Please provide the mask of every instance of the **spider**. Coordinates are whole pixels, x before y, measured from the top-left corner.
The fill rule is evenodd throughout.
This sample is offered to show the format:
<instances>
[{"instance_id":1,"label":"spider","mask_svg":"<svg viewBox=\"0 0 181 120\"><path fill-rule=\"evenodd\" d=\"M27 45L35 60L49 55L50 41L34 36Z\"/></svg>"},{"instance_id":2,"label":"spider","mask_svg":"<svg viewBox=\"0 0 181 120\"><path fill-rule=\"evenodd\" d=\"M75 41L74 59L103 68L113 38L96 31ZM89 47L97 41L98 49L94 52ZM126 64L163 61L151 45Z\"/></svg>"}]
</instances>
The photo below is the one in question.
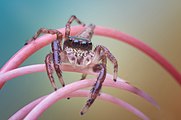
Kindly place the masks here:
<instances>
[{"instance_id":1,"label":"spider","mask_svg":"<svg viewBox=\"0 0 181 120\"><path fill-rule=\"evenodd\" d=\"M45 58L45 62L47 74L52 85L55 91L57 90L56 83L55 85L53 74L53 69L51 65L52 62L57 75L62 86L66 86L62 77L61 64L64 63L68 63L81 69L84 68L92 68L93 72L99 73L97 80L93 86L89 98L80 113L83 115L93 103L97 97L97 96L101 94L99 93L101 89L103 83L106 77L106 72L107 72L106 68L107 60L108 59L113 63L114 67L114 72L113 79L116 83L118 68L118 64L116 59L111 53L108 48L105 47L101 45L97 45L94 49L92 44L91 39L94 33L94 31L95 25L91 24L86 26L86 25L79 20L76 16L72 15L66 24L64 42L63 41L63 34L57 30L51 29L40 28L36 33L25 45L29 44L30 42L35 40L41 33L48 34L56 34L58 38L51 43L52 52L48 54ZM71 28L71 24L74 20L75 21L79 24L83 25L84 26L84 30L74 36L70 36ZM85 79L87 75L88 74L82 74L82 76L81 80Z\"/></svg>"}]
</instances>

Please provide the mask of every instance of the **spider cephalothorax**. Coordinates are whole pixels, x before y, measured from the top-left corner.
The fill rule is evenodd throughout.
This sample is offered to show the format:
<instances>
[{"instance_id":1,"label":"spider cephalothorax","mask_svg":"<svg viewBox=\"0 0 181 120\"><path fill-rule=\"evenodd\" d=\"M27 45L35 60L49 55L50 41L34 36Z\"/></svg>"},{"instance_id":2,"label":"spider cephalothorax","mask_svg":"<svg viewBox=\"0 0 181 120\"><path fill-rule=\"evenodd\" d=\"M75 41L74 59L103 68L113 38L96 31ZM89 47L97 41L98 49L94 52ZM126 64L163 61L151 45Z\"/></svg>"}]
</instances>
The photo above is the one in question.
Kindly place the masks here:
<instances>
[{"instance_id":1,"label":"spider cephalothorax","mask_svg":"<svg viewBox=\"0 0 181 120\"><path fill-rule=\"evenodd\" d=\"M99 73L98 77L96 82L91 90L91 94L84 107L81 111L81 115L83 115L88 109L92 104L100 93L101 88L106 76L106 69L107 59L109 59L114 65L114 71L113 80L116 81L118 69L117 59L113 56L107 48L101 45L97 45L94 49L91 40L92 36L93 36L95 25L91 24L87 26L80 21L76 16L71 16L66 25L65 32L64 43L63 40L63 34L57 30L48 29L42 28L38 30L38 31L25 45L34 40L42 33L55 34L57 35L57 39L55 40L51 43L52 51L52 52L47 55L45 59L45 61L47 73L51 83L55 90L57 90L57 88L54 81L52 63L60 82L63 86L65 85L62 76L61 66L62 62L72 64L70 65L75 66L78 68L84 68L84 69L92 67L92 71ZM76 19L77 23L81 24L86 27L83 31L78 34L74 36L70 36L71 24ZM86 78L86 74L83 74L81 80L82 78L82 80Z\"/></svg>"},{"instance_id":2,"label":"spider cephalothorax","mask_svg":"<svg viewBox=\"0 0 181 120\"><path fill-rule=\"evenodd\" d=\"M90 64L94 56L94 52L92 50L92 42L86 39L72 36L68 38L70 39L64 42L64 46L63 48L66 53L66 55L70 63L75 65L85 67L89 64Z\"/></svg>"}]
</instances>

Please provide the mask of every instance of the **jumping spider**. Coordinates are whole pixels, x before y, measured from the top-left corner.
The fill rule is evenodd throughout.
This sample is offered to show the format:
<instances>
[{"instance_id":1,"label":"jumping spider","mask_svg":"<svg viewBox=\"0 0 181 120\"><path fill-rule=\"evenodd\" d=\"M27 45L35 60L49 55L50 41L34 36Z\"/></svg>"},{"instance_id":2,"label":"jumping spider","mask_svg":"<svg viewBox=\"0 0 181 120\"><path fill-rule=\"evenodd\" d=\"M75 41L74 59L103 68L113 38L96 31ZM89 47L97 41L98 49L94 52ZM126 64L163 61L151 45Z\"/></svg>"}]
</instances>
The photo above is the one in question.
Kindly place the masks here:
<instances>
[{"instance_id":1,"label":"jumping spider","mask_svg":"<svg viewBox=\"0 0 181 120\"><path fill-rule=\"evenodd\" d=\"M114 65L114 72L113 79L115 82L117 78L118 66L117 61L116 59L107 48L101 45L96 46L94 50L92 44L91 39L93 35L94 31L95 25L91 24L87 26L80 21L75 15L71 16L66 25L65 32L64 43L63 40L63 34L57 30L41 28L37 32L25 45L26 45L32 41L34 41L41 33L48 34L56 34L58 38L51 43L52 51L52 52L47 55L45 59L45 61L47 73L54 90L57 90L57 88L54 81L53 73L53 69L51 65L52 62L57 75L62 86L65 86L65 84L62 77L61 64L62 62L67 63L68 63L81 69L82 68L89 68L91 67L93 71L99 73L98 77L96 82L91 90L90 96L86 103L81 112L81 116L85 113L95 100L97 96L98 96L106 76L106 71L107 57ZM75 20L78 24L85 26L84 30L78 34L74 36L70 36L71 26L70 28L71 23ZM82 76L81 80L85 79L87 75L88 74L82 74Z\"/></svg>"}]
</instances>

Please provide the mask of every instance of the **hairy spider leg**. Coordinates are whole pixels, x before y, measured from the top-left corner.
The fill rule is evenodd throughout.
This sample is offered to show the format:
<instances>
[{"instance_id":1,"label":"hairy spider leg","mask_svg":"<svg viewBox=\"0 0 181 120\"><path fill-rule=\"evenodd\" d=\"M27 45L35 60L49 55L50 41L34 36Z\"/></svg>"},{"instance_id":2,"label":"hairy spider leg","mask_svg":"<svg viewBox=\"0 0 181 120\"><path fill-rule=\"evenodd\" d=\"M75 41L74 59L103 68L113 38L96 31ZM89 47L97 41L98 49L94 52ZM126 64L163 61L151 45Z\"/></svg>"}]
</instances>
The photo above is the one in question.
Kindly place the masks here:
<instances>
[{"instance_id":1,"label":"hairy spider leg","mask_svg":"<svg viewBox=\"0 0 181 120\"><path fill-rule=\"evenodd\" d=\"M97 80L96 82L91 90L91 93L88 100L87 101L85 105L81 111L80 114L82 115L87 112L87 111L89 108L93 103L97 97L97 96L101 94L99 93L101 89L102 85L103 81L104 82L106 75L106 65L101 63L100 64L96 64L93 68L94 73L95 72L99 72L99 77L98 75Z\"/></svg>"},{"instance_id":2,"label":"hairy spider leg","mask_svg":"<svg viewBox=\"0 0 181 120\"><path fill-rule=\"evenodd\" d=\"M61 44L60 40L56 40L51 43L52 50L53 54L52 52L53 56L53 60L54 68L59 79L59 80L63 87L65 86L65 84L62 77L61 63L62 63L60 54L62 51Z\"/></svg>"},{"instance_id":3,"label":"hairy spider leg","mask_svg":"<svg viewBox=\"0 0 181 120\"><path fill-rule=\"evenodd\" d=\"M106 47L99 45L94 49L95 55L96 55L94 60L96 61L100 61L100 59L102 63L98 64L97 64L93 67L93 71L95 72L99 72L99 77L98 75L97 80L96 82L91 90L91 93L89 98L86 103L86 104L81 111L81 115L83 115L93 103L97 97L97 96L101 94L99 93L102 87L102 83L104 82L106 75L106 71L107 57L114 65L114 73L113 80L116 81L118 68L117 60L115 58Z\"/></svg>"},{"instance_id":4,"label":"hairy spider leg","mask_svg":"<svg viewBox=\"0 0 181 120\"><path fill-rule=\"evenodd\" d=\"M74 20L79 24L83 25L84 26L86 25L78 19L75 15L72 15L69 19L67 23L66 22L65 35L65 41L68 40L68 39L70 35L70 30L71 30L70 26Z\"/></svg>"},{"instance_id":5,"label":"hairy spider leg","mask_svg":"<svg viewBox=\"0 0 181 120\"><path fill-rule=\"evenodd\" d=\"M44 28L40 28L31 39L30 39L23 45L26 45L30 43L32 41L33 41L39 37L41 33L42 35L42 33L45 34L52 34L52 35L56 34L57 35L57 39L62 40L62 35L63 37L62 33L57 30L49 29Z\"/></svg>"},{"instance_id":6,"label":"hairy spider leg","mask_svg":"<svg viewBox=\"0 0 181 120\"><path fill-rule=\"evenodd\" d=\"M56 87L55 81L53 75L53 69L51 65L53 57L52 58L52 53L48 53L50 54L47 54L45 58L45 62L47 74L51 83L51 84L55 91L57 90L57 85Z\"/></svg>"},{"instance_id":7,"label":"hairy spider leg","mask_svg":"<svg viewBox=\"0 0 181 120\"><path fill-rule=\"evenodd\" d=\"M117 78L118 68L118 63L116 59L110 51L105 47L101 45L97 45L99 46L96 46L95 50L94 50L97 55L99 55L98 59L99 58L100 60L103 56L103 59L105 57L109 59L113 64L114 66L114 70L113 79L115 82Z\"/></svg>"},{"instance_id":8,"label":"hairy spider leg","mask_svg":"<svg viewBox=\"0 0 181 120\"><path fill-rule=\"evenodd\" d=\"M57 30L52 29L40 28L37 32L27 43L27 44L32 41L36 39L39 35L43 33L46 34L52 34L52 35L56 34L57 36L57 40L53 41L51 44L52 49L52 53L48 54L45 59L46 69L47 67L47 73L50 80L55 90L57 89L55 85L55 82L54 81L52 69L50 64L51 62L52 61L53 61L54 67L55 70L60 82L63 85L61 86L65 86L65 84L62 77L62 72L60 68L61 60L60 54L62 51L61 45L63 36L63 34Z\"/></svg>"}]
</instances>

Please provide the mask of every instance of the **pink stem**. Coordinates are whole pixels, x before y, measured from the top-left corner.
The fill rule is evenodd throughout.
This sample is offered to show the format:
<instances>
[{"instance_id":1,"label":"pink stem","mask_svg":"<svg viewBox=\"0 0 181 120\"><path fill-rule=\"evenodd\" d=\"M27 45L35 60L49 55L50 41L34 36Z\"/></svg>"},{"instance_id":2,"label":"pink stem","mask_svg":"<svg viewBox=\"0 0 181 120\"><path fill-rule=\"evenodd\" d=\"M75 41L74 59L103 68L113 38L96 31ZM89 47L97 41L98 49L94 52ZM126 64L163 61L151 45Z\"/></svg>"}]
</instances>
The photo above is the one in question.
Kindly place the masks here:
<instances>
[{"instance_id":1,"label":"pink stem","mask_svg":"<svg viewBox=\"0 0 181 120\"><path fill-rule=\"evenodd\" d=\"M15 55L11 57L9 61L2 67L0 72L3 73L16 68L24 62L27 58L40 49L49 44L54 40L56 39L56 35L53 35L48 34L44 35L36 39L36 40L29 44L25 46L16 53ZM79 26L75 26L71 28L71 34L74 35L79 31L81 31L83 27ZM58 30L64 34L64 28L62 28L60 29Z\"/></svg>"},{"instance_id":2,"label":"pink stem","mask_svg":"<svg viewBox=\"0 0 181 120\"><path fill-rule=\"evenodd\" d=\"M103 27L99 26L97 26L96 30L95 28L95 33L98 35L100 35L113 38L119 40L117 41L121 41L133 46L138 49L140 50L149 56L158 63L174 78L175 78L175 79L178 83L179 84L181 85L181 74L176 70L172 64L171 64L162 56L156 51L150 47L149 46L138 39L126 34L119 31L108 28Z\"/></svg>"},{"instance_id":3,"label":"pink stem","mask_svg":"<svg viewBox=\"0 0 181 120\"><path fill-rule=\"evenodd\" d=\"M122 41L131 45L135 47L148 55L154 60L157 62L166 70L172 75L178 83L179 84L181 85L181 74L165 59L157 52L147 45L139 40L131 36L125 34L121 32L116 30L103 27L99 26L98 25L95 29L95 34L109 37L114 38L120 41ZM9 70L16 68L22 63L31 55L38 50L46 45L47 45L57 38L56 37L55 35L42 35L44 36L40 37L35 41L25 46L14 55L6 64L2 67L0 72L3 73ZM80 26L75 26L71 28L72 35L81 30L82 30L82 27ZM60 29L59 28L60 32L64 33L64 28ZM1 84L0 88L4 85L2 84Z\"/></svg>"},{"instance_id":4,"label":"pink stem","mask_svg":"<svg viewBox=\"0 0 181 120\"><path fill-rule=\"evenodd\" d=\"M135 87L128 83L124 80L119 78L118 76L117 80L119 81L115 82L111 79L113 78L112 75L107 74L105 82L104 81L103 85L111 87L113 87L121 89L126 90L135 94L143 98L159 109L159 107L158 105L148 94L141 90ZM27 66L15 69L12 70L5 73L1 73L0 76L1 81L0 82L1 83L5 82L13 78L27 74L30 74L36 72L44 72L45 70L45 65L43 64L39 64L37 65ZM73 67L70 65L66 64L62 64L61 68L63 71L76 72L86 73L89 74L96 75L95 73L87 70L82 69L77 69ZM91 88L91 83L89 85ZM93 81L92 79L91 81ZM86 87L85 85L84 87ZM107 82L108 81L110 82ZM110 83L112 84L109 84Z\"/></svg>"},{"instance_id":5,"label":"pink stem","mask_svg":"<svg viewBox=\"0 0 181 120\"><path fill-rule=\"evenodd\" d=\"M58 100L63 98L67 96L69 94L79 89L84 88L84 86L88 86L90 81L86 81L88 80L84 81L79 81L82 83L80 84L76 82L70 84L65 87L64 87L60 89L55 92L54 92L49 95L44 99L37 105L36 105L30 113L26 116L24 120L34 119L32 120L38 119L39 116L47 109L53 104L58 101ZM115 102L115 99L111 97L110 99ZM91 81L93 86L94 82Z\"/></svg>"},{"instance_id":6,"label":"pink stem","mask_svg":"<svg viewBox=\"0 0 181 120\"><path fill-rule=\"evenodd\" d=\"M110 102L124 108L133 113L139 117L144 120L148 120L150 119L146 116L140 111L136 108L124 101L110 95L109 94L101 93L101 95L97 98L99 99ZM30 103L21 109L8 119L11 120L17 120L24 119L29 112L37 105L48 96L44 96L40 98L39 98L36 100ZM89 95L89 91L87 90L78 90L73 92L68 95L66 95L61 98L59 96L59 100L63 98L72 97L70 98L75 97L87 97ZM29 116L31 117L30 114Z\"/></svg>"},{"instance_id":7,"label":"pink stem","mask_svg":"<svg viewBox=\"0 0 181 120\"><path fill-rule=\"evenodd\" d=\"M41 97L35 100L22 108L10 117L8 120L23 120L30 111L39 103L47 96L42 96L44 97Z\"/></svg>"}]
</instances>

